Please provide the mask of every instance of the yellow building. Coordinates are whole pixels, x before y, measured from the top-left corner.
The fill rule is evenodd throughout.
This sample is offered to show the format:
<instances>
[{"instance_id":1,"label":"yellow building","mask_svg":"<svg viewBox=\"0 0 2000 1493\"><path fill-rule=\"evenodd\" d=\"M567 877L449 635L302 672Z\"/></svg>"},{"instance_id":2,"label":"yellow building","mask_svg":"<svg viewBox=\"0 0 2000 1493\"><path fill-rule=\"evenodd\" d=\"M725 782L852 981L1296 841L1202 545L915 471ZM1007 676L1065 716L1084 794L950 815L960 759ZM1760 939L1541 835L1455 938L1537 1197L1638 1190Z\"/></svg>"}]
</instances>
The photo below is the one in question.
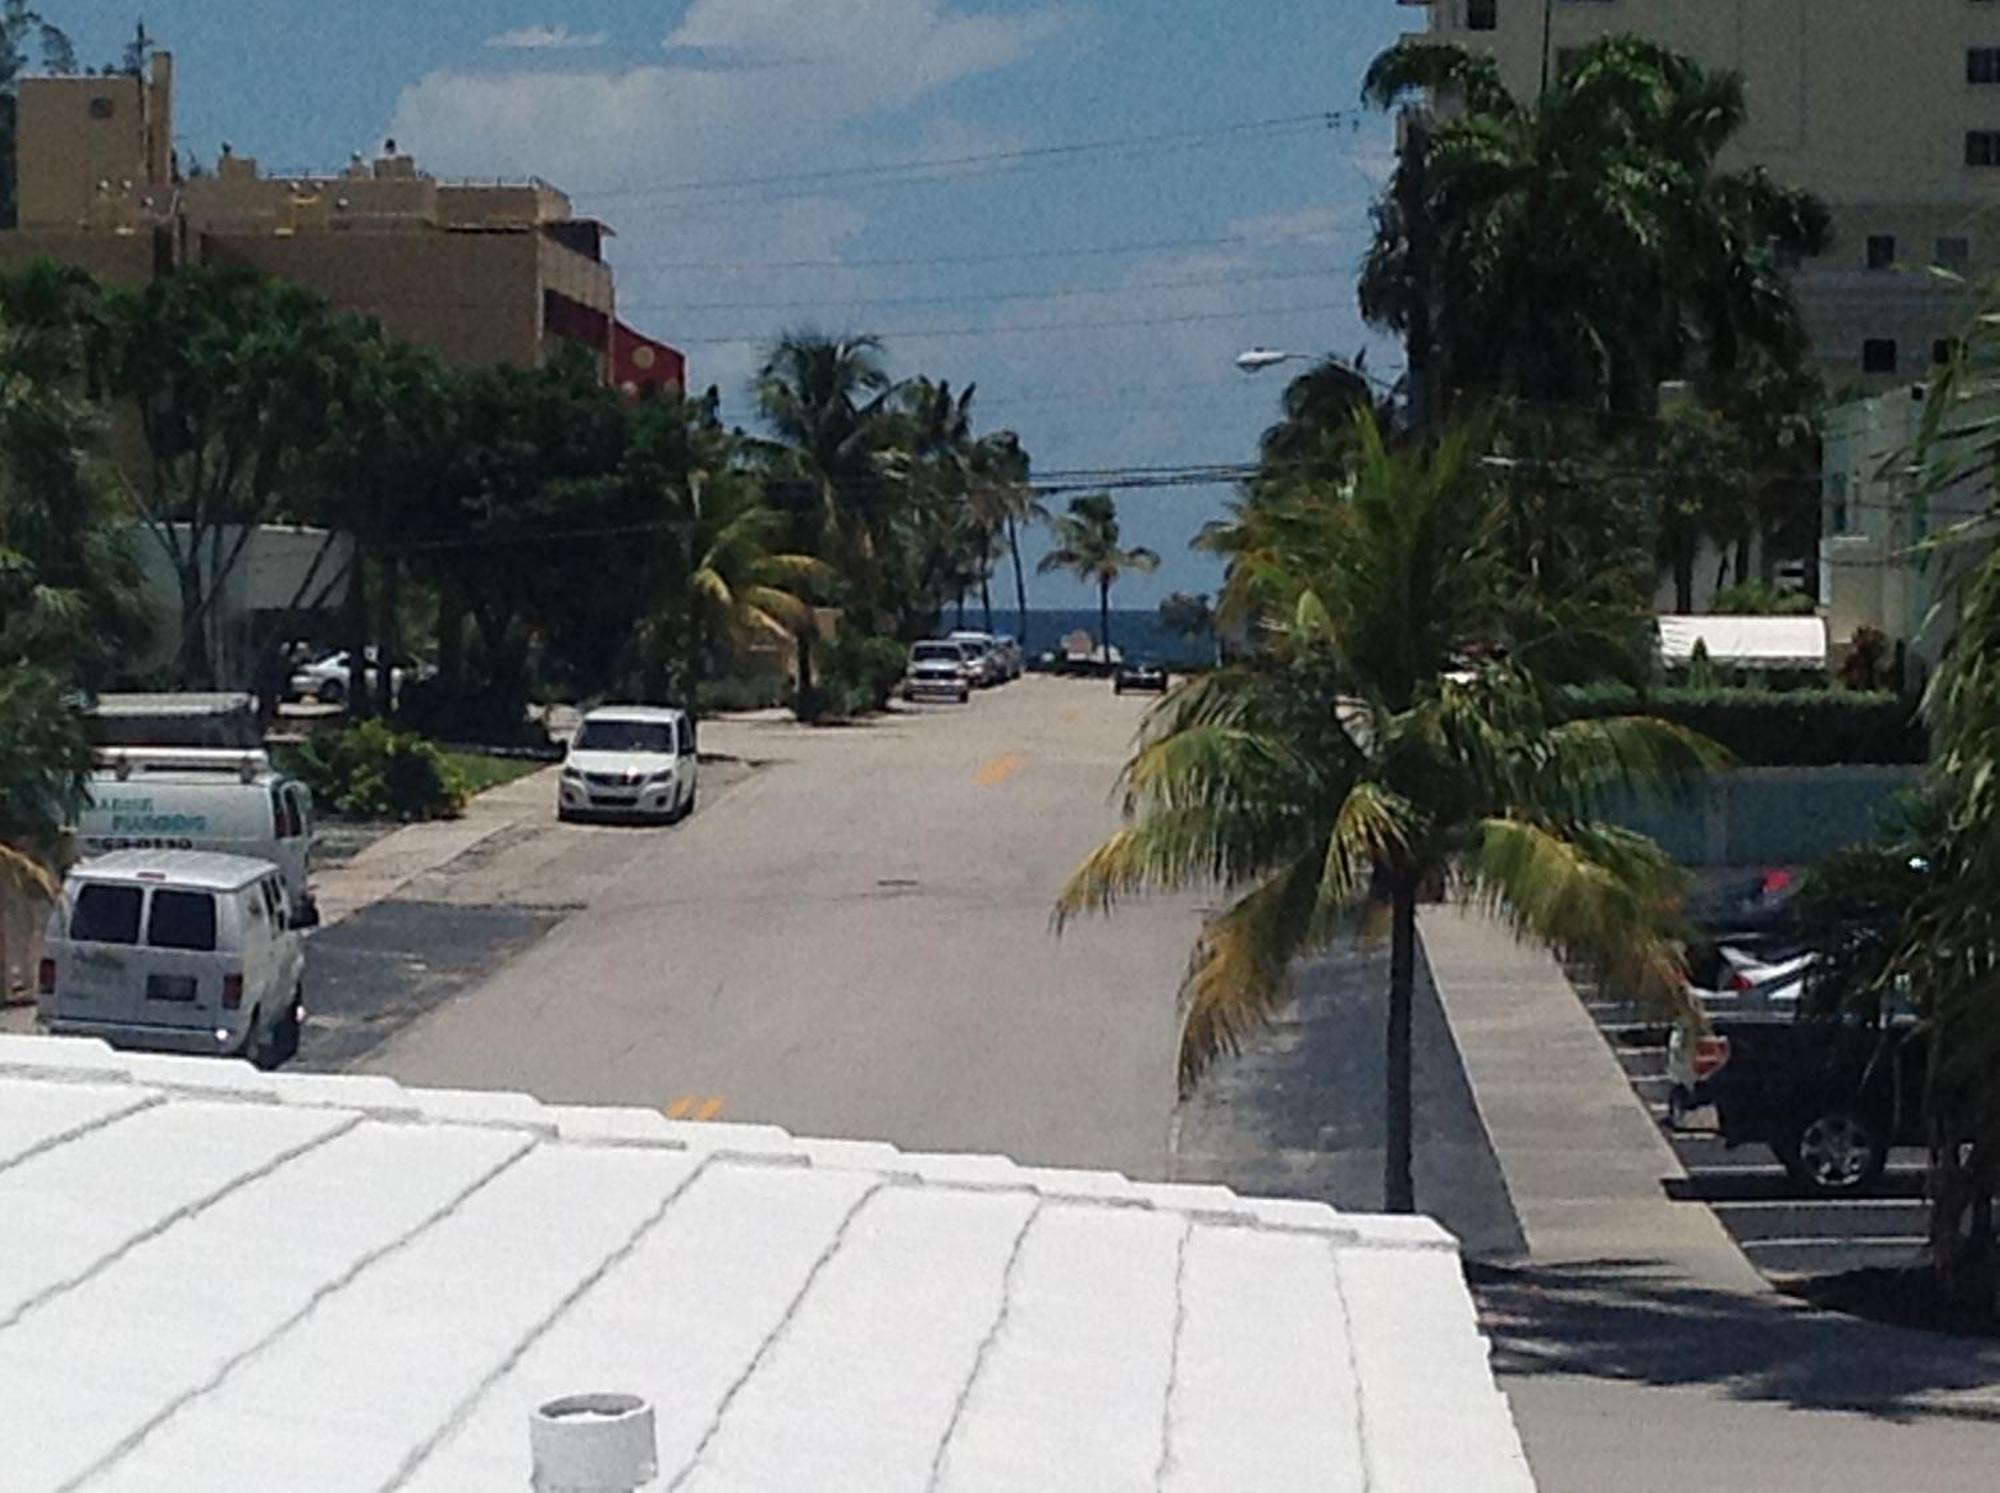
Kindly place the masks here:
<instances>
[{"instance_id":1,"label":"yellow building","mask_svg":"<svg viewBox=\"0 0 2000 1493\"><path fill-rule=\"evenodd\" d=\"M589 347L610 377L616 324L612 273L600 256L605 227L573 215L568 197L543 182L451 184L421 173L391 142L373 162L358 157L338 175L264 176L254 159L227 151L212 174L182 173L171 151L173 64L161 53L149 77L48 77L23 80L18 103L19 225L0 235L0 263L19 264L43 257L84 267L105 284L138 285L185 263L242 264L318 291L338 310L375 318L387 332L465 364L536 365L566 343Z\"/></svg>"},{"instance_id":2,"label":"yellow building","mask_svg":"<svg viewBox=\"0 0 2000 1493\"><path fill-rule=\"evenodd\" d=\"M1516 96L1533 97L1545 74L1558 75L1567 52L1606 34L1640 34L1744 78L1750 117L1730 164L1763 164L1776 179L1816 191L1832 210L1835 239L1828 252L1800 267L1798 291L1829 383L1835 390L1919 379L1967 318L1966 297L1926 272L1935 263L1976 277L2000 269L2000 223L1990 211L2000 203L2000 6L1956 0L1400 0L1430 6L1429 36L1489 50Z\"/></svg>"}]
</instances>

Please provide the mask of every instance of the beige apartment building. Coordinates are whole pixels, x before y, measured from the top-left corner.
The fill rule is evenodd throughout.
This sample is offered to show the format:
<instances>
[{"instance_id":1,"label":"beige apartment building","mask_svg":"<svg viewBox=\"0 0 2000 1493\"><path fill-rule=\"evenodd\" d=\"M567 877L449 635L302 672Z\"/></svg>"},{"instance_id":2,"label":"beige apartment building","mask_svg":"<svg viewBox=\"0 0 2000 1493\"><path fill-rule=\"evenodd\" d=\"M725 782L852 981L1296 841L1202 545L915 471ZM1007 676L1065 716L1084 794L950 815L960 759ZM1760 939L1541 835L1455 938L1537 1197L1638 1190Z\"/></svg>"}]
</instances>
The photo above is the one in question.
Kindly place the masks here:
<instances>
[{"instance_id":1,"label":"beige apartment building","mask_svg":"<svg viewBox=\"0 0 2000 1493\"><path fill-rule=\"evenodd\" d=\"M1399 0L1430 7L1429 35L1492 51L1511 91L1533 97L1545 73L1558 75L1568 51L1606 34L1638 33L1745 78L1749 122L1735 151L1736 164L1763 164L1776 179L1816 191L1832 210L1835 239L1828 252L1800 267L1798 291L1831 390L1873 389L1920 378L1962 326L1969 310L1965 295L1926 272L1934 263L1974 277L2000 270L2000 6L1985 0Z\"/></svg>"},{"instance_id":2,"label":"beige apartment building","mask_svg":"<svg viewBox=\"0 0 2000 1493\"><path fill-rule=\"evenodd\" d=\"M252 157L227 151L211 172L183 171L172 150L173 63L156 55L150 77L40 77L22 81L18 101L19 225L0 235L0 263L18 264L44 257L81 266L107 284L138 285L183 263L242 264L319 291L339 310L374 318L390 333L465 364L537 365L566 343L590 348L611 378L619 330L611 269L602 261L603 224L573 215L568 197L545 183L453 184L426 175L391 143L372 161L357 157L338 174L266 177Z\"/></svg>"}]
</instances>

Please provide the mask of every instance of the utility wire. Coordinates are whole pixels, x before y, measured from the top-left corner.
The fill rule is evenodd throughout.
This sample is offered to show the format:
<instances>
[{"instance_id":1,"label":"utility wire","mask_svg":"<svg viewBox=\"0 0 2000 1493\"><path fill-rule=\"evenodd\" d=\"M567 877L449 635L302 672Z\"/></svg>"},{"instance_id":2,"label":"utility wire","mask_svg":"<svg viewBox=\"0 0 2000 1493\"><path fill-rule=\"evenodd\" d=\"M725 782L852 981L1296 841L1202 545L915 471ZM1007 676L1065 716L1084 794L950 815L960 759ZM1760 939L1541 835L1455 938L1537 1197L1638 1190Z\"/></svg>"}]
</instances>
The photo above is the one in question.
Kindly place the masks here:
<instances>
[{"instance_id":1,"label":"utility wire","mask_svg":"<svg viewBox=\"0 0 2000 1493\"><path fill-rule=\"evenodd\" d=\"M1111 153L1135 153L1277 134L1327 130L1359 122L1359 111L1333 110L1287 115L1214 127L1133 134L1025 148L980 152L735 177L643 183L629 180L597 187L570 189L573 196L615 201L712 192L737 192L767 187L863 183L900 178L919 181L949 179L926 174L978 166L1013 166Z\"/></svg>"}]
</instances>

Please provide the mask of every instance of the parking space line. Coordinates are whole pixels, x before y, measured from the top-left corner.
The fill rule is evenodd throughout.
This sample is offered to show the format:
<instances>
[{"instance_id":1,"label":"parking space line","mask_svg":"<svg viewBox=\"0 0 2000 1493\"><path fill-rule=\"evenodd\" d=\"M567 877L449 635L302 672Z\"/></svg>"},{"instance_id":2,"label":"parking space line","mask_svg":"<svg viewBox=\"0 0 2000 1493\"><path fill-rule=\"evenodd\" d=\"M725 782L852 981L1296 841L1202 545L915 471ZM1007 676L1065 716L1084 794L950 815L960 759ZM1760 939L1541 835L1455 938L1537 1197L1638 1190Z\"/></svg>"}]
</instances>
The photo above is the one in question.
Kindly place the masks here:
<instances>
[{"instance_id":1,"label":"parking space line","mask_svg":"<svg viewBox=\"0 0 2000 1493\"><path fill-rule=\"evenodd\" d=\"M1804 1236L1743 1240L1737 1240L1738 1247L1746 1253L1782 1248L1816 1248L1899 1247L1921 1248L1929 1242L1922 1236L1863 1235L1842 1236Z\"/></svg>"}]
</instances>

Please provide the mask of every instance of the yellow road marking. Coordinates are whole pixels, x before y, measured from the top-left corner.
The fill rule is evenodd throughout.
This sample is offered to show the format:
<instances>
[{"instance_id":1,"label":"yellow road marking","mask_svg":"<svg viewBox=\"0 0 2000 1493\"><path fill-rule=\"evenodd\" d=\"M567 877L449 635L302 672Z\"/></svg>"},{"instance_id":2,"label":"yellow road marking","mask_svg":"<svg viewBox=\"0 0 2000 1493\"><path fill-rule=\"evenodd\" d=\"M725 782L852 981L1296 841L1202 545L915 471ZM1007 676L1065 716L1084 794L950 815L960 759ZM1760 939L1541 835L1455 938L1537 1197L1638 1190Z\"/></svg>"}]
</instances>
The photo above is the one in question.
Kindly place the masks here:
<instances>
[{"instance_id":1,"label":"yellow road marking","mask_svg":"<svg viewBox=\"0 0 2000 1493\"><path fill-rule=\"evenodd\" d=\"M711 1122L717 1119L725 1109L725 1100L721 1097L709 1097L689 1095L677 1099L663 1111L669 1119L678 1121Z\"/></svg>"},{"instance_id":2,"label":"yellow road marking","mask_svg":"<svg viewBox=\"0 0 2000 1493\"><path fill-rule=\"evenodd\" d=\"M1017 774L1026 762L1026 755L1019 753L1012 753L995 758L981 766L973 777L973 785L984 788L996 787L1005 783Z\"/></svg>"}]
</instances>

